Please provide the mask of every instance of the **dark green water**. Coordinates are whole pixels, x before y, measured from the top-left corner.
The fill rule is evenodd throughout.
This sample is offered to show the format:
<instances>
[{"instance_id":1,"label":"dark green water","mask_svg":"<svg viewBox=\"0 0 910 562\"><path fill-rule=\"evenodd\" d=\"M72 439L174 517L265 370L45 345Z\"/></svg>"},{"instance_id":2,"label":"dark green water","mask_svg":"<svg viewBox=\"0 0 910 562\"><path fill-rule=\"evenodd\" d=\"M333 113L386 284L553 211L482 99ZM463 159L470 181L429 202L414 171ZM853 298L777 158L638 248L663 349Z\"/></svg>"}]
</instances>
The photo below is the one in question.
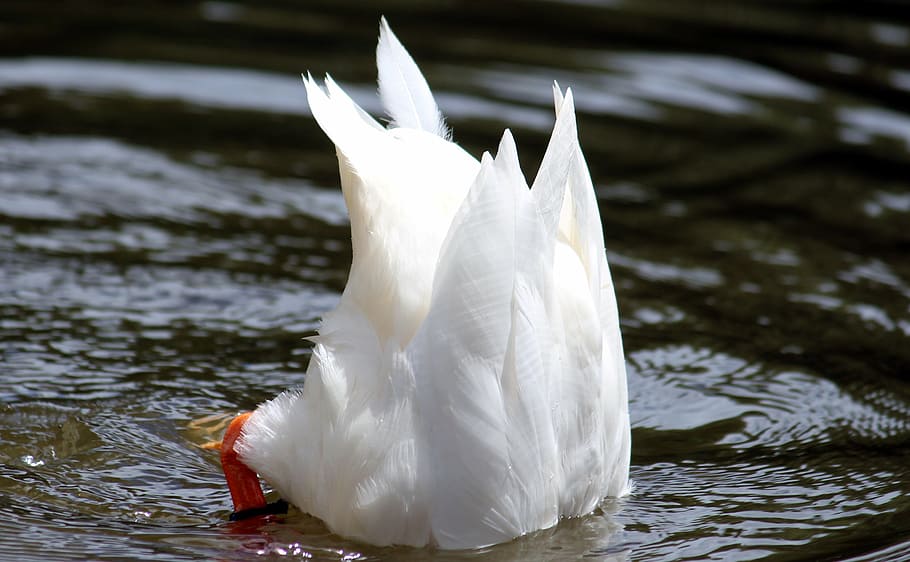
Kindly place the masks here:
<instances>
[{"instance_id":1,"label":"dark green water","mask_svg":"<svg viewBox=\"0 0 910 562\"><path fill-rule=\"evenodd\" d=\"M636 1L445 4L301 2L6 2L0 3L0 560L239 560L243 559L488 560L910 560L910 100L910 11L900 2ZM421 64L460 143L476 155L495 148L504 126L513 128L528 176L535 172L552 124L550 84L555 79L575 90L581 136L598 190L626 344L632 414L634 495L595 514L511 543L471 554L372 548L332 537L318 521L297 513L272 524L228 524L229 501L215 454L198 446L217 436L216 423L199 418L232 415L301 382L310 351L304 341L344 287L351 246L332 147L308 116L300 71L330 72L374 113L374 46L381 10Z\"/></svg>"}]
</instances>

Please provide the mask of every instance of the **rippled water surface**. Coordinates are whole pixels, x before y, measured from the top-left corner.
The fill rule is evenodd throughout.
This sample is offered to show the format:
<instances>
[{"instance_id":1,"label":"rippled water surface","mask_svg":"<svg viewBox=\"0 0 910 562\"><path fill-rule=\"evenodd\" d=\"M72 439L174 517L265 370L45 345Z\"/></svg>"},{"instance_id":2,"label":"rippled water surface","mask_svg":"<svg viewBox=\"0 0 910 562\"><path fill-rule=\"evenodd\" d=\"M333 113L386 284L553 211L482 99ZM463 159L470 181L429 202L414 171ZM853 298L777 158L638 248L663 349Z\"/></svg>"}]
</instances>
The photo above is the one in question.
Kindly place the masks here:
<instances>
[{"instance_id":1,"label":"rippled water surface","mask_svg":"<svg viewBox=\"0 0 910 562\"><path fill-rule=\"evenodd\" d=\"M12 0L0 8L0 559L68 559L569 560L910 560L910 125L910 13L897 2L640 1L471 3L466 5L257 2L60 3ZM527 175L536 170L552 125L550 85L554 79L575 91L582 140L598 191L626 343L633 430L634 495L588 516L504 545L469 553L369 547L334 537L316 520L297 512L270 522L227 523L229 500L214 452L199 447L219 435L222 420L301 382L310 353L305 341L343 288L350 259L349 233L332 147L309 117L299 72L330 72L375 114L373 46L382 10L423 67L460 144L476 155L495 147L504 127L513 128Z\"/></svg>"}]
</instances>

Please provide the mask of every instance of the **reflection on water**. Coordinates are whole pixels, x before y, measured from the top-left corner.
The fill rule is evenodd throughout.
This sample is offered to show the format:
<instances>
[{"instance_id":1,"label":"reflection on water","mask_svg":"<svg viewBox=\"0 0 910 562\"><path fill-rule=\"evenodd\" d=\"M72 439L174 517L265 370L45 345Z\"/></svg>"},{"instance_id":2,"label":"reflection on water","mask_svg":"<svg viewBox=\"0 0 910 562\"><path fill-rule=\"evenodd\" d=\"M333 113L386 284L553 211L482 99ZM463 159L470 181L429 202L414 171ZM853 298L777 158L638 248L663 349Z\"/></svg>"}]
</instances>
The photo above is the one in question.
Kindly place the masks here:
<instances>
[{"instance_id":1,"label":"reflection on water","mask_svg":"<svg viewBox=\"0 0 910 562\"><path fill-rule=\"evenodd\" d=\"M604 560L910 560L908 482L910 419L910 266L910 187L910 19L885 3L780 5L742 0L718 10L700 2L522 2L520 7L470 6L384 11L422 64L460 143L476 155L494 146L506 125L519 136L525 170L536 169L552 124L551 81L574 88L583 143L595 179L622 316L630 380L635 494L596 513L500 546L467 553L368 547L332 536L319 521L297 512L268 521L226 523L229 501L214 454L198 446L218 436L218 421L302 382L310 336L343 287L350 259L349 235L334 153L309 118L299 72L332 69L358 101L377 114L372 50L380 11L328 3L208 2L155 6L8 4L0 8L6 31L0 46L0 559L70 559L569 560L584 556Z\"/></svg>"}]
</instances>

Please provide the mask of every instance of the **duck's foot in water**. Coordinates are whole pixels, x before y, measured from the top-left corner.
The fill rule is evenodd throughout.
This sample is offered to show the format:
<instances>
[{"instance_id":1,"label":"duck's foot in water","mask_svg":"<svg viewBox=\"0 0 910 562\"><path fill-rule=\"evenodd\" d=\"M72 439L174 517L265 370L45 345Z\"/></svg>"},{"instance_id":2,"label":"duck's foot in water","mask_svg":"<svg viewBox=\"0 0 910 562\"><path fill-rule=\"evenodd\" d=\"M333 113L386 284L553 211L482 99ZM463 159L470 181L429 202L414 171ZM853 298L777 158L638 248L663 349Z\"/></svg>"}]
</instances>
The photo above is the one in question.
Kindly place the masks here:
<instances>
[{"instance_id":1,"label":"duck's foot in water","mask_svg":"<svg viewBox=\"0 0 910 562\"><path fill-rule=\"evenodd\" d=\"M205 450L220 450L222 441L214 438L221 436L233 418L235 414L231 413L215 413L192 420L188 422L186 428L190 435L190 440L198 447Z\"/></svg>"}]
</instances>

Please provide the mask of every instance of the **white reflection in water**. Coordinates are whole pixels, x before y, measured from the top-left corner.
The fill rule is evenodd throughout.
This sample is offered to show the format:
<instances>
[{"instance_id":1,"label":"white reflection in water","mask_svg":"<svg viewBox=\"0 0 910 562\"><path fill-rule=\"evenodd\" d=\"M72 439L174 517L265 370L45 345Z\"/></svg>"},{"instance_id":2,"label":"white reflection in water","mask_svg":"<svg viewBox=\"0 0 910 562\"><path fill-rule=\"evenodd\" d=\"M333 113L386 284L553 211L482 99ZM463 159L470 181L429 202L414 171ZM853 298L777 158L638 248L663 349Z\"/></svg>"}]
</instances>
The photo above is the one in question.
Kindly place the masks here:
<instances>
[{"instance_id":1,"label":"white reflection in water","mask_svg":"<svg viewBox=\"0 0 910 562\"><path fill-rule=\"evenodd\" d=\"M636 54L609 55L604 59L607 68L627 73L641 93L656 101L726 113L747 113L755 108L747 96L789 99L803 101L815 101L820 94L816 87L780 72L747 62L723 57L678 54L668 55L641 53Z\"/></svg>"},{"instance_id":2,"label":"white reflection in water","mask_svg":"<svg viewBox=\"0 0 910 562\"><path fill-rule=\"evenodd\" d=\"M299 76L240 69L216 68L174 63L122 62L103 60L30 57L17 60L0 60L0 90L25 87L34 87L63 92L71 91L95 95L126 95L155 100L180 100L190 104L221 109L250 110L299 115L310 115L304 88ZM436 98L445 116L461 118L489 118L541 130L552 128L554 118L552 110L518 107L482 98L453 93L438 92ZM386 114L376 94L376 84L360 85L345 84L344 88L354 100L370 113L377 116ZM551 96L552 78L540 90L547 96Z\"/></svg>"},{"instance_id":3,"label":"white reflection in water","mask_svg":"<svg viewBox=\"0 0 910 562\"><path fill-rule=\"evenodd\" d=\"M831 311L836 310L843 306L844 302L842 299L826 295L822 295L810 293L789 293L788 300L792 302L812 304L823 310Z\"/></svg>"},{"instance_id":4,"label":"white reflection in water","mask_svg":"<svg viewBox=\"0 0 910 562\"><path fill-rule=\"evenodd\" d=\"M473 81L483 86L491 95L523 103L532 103L545 107L553 106L552 87L554 80L564 87L572 87L576 107L580 110L592 113L602 113L656 120L660 115L660 109L651 104L632 95L612 82L609 76L598 74L571 72L556 68L503 65L494 70L465 68L450 65L445 67L449 73L460 75L470 75ZM552 127L552 111L546 111L547 127Z\"/></svg>"},{"instance_id":5,"label":"white reflection in water","mask_svg":"<svg viewBox=\"0 0 910 562\"><path fill-rule=\"evenodd\" d=\"M35 57L18 60L0 60L0 88L37 87L60 91L74 91L95 94L126 94L149 99L177 99L199 105L224 108L274 111L295 114L308 114L305 92L299 79L260 71L215 68L173 63L133 63L85 59L62 59Z\"/></svg>"},{"instance_id":6,"label":"white reflection in water","mask_svg":"<svg viewBox=\"0 0 910 562\"><path fill-rule=\"evenodd\" d=\"M910 211L910 194L906 193L893 193L882 191L876 191L870 200L864 203L863 209L866 214L871 217L877 217L886 211L906 213Z\"/></svg>"},{"instance_id":7,"label":"white reflection in water","mask_svg":"<svg viewBox=\"0 0 910 562\"><path fill-rule=\"evenodd\" d=\"M446 67L449 73L468 74L491 93L510 100L546 105L551 104L549 87L554 79L564 86L572 86L577 107L583 111L636 117L647 120L659 120L664 114L662 104L721 114L747 114L761 111L757 99L774 98L810 102L817 100L819 92L816 87L780 72L743 61L714 56L642 53L604 54L600 52L573 52L573 59L585 67L601 67L603 71L569 71L559 68L502 65L495 69L477 70L452 66Z\"/></svg>"},{"instance_id":8,"label":"white reflection in water","mask_svg":"<svg viewBox=\"0 0 910 562\"><path fill-rule=\"evenodd\" d=\"M341 194L336 190L320 190L303 181L270 179L251 170L230 169L210 170L179 163L158 152L107 139L52 137L4 137L0 143L0 161L9 164L0 170L0 214L22 218L71 220L81 217L111 214L125 216L143 216L184 221L200 220L201 213L233 213L253 217L285 217L293 213L306 214L335 225L347 224L347 214Z\"/></svg>"},{"instance_id":9,"label":"white reflection in water","mask_svg":"<svg viewBox=\"0 0 910 562\"><path fill-rule=\"evenodd\" d=\"M688 267L639 259L614 252L609 252L608 259L611 265L632 269L638 276L649 281L667 282L672 281L694 288L716 287L724 283L724 278L718 270L698 266Z\"/></svg>"},{"instance_id":10,"label":"white reflection in water","mask_svg":"<svg viewBox=\"0 0 910 562\"><path fill-rule=\"evenodd\" d=\"M910 44L910 29L902 26L889 23L880 23L870 26L870 31L874 39L883 44L896 47L902 47Z\"/></svg>"},{"instance_id":11,"label":"white reflection in water","mask_svg":"<svg viewBox=\"0 0 910 562\"><path fill-rule=\"evenodd\" d=\"M892 110L874 107L844 107L837 110L837 116L843 125L840 134L842 141L854 144L867 144L879 136L898 140L903 142L910 149L910 117Z\"/></svg>"},{"instance_id":12,"label":"white reflection in water","mask_svg":"<svg viewBox=\"0 0 910 562\"><path fill-rule=\"evenodd\" d=\"M891 72L891 82L896 88L904 90L910 91L910 71L902 71L895 70Z\"/></svg>"},{"instance_id":13,"label":"white reflection in water","mask_svg":"<svg viewBox=\"0 0 910 562\"><path fill-rule=\"evenodd\" d=\"M486 98L442 91L436 96L443 112L450 117L491 119L542 131L552 127L552 112L544 109L552 105L551 88L554 79L573 88L579 110L657 120L663 115L662 104L724 114L749 114L760 110L755 98L778 98L813 102L818 96L817 88L782 73L747 62L714 56L645 53L619 54L588 53L575 56L579 61L603 67L606 72L570 72L560 68L503 66L492 71L448 65L439 67L446 73L467 76L500 98L537 104L540 108L502 103ZM303 87L296 76L252 70L203 67L185 64L32 57L0 61L0 90L21 87L38 87L60 92L72 91L95 95L127 95L150 99L174 99L206 107L309 115ZM372 115L384 115L373 85L345 85L346 91Z\"/></svg>"},{"instance_id":14,"label":"white reflection in water","mask_svg":"<svg viewBox=\"0 0 910 562\"><path fill-rule=\"evenodd\" d=\"M868 303L856 303L846 307L846 311L858 317L862 320L868 322L873 323L888 331L894 330L897 326L888 313L876 306Z\"/></svg>"},{"instance_id":15,"label":"white reflection in water","mask_svg":"<svg viewBox=\"0 0 910 562\"><path fill-rule=\"evenodd\" d=\"M861 280L870 281L874 283L897 289L910 298L910 288L894 270L894 269L884 262L878 259L870 259L861 263L857 264L845 271L838 273L837 278L850 283L856 283Z\"/></svg>"}]
</instances>

